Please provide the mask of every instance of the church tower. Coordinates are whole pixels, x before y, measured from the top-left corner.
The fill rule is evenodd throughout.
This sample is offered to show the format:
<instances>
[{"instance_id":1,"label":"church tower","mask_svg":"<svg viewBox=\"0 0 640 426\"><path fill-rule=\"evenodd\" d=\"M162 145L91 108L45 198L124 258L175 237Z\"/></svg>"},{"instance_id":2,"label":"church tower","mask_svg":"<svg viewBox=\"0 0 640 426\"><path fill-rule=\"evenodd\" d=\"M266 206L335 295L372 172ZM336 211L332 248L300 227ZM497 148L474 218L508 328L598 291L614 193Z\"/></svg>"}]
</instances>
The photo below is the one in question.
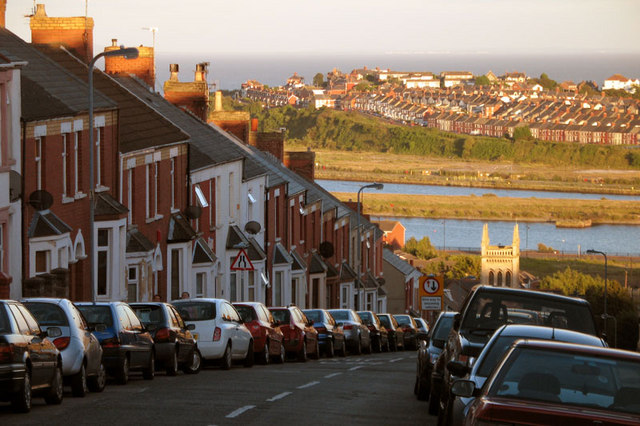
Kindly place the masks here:
<instances>
[{"instance_id":1,"label":"church tower","mask_svg":"<svg viewBox=\"0 0 640 426\"><path fill-rule=\"evenodd\" d=\"M490 245L489 233L487 222L483 227L483 233L481 245L481 283L487 285L519 288L520 284L518 279L519 273L520 240L518 224L514 225L513 237L511 246L506 246L498 245L494 246Z\"/></svg>"}]
</instances>

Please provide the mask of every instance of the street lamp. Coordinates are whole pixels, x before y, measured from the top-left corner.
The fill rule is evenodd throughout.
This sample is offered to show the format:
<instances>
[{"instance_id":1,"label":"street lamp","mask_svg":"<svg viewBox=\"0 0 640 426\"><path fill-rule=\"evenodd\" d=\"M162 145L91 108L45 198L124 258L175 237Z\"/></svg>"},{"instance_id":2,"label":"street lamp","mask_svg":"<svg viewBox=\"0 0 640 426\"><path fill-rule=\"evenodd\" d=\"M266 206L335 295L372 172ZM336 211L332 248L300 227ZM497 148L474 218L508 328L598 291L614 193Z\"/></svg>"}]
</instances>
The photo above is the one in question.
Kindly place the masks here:
<instances>
[{"instance_id":1,"label":"street lamp","mask_svg":"<svg viewBox=\"0 0 640 426\"><path fill-rule=\"evenodd\" d=\"M357 193L357 213L356 217L357 223L357 238L356 247L357 269L358 291L358 310L364 310L363 297L364 299L364 287L363 287L360 279L361 269L361 242L360 219L360 195L363 190L369 188L373 188L378 190L382 190L385 186L381 183L374 183L361 186ZM360 288L362 285L362 296L360 296Z\"/></svg>"},{"instance_id":2,"label":"street lamp","mask_svg":"<svg viewBox=\"0 0 640 426\"><path fill-rule=\"evenodd\" d=\"M95 283L94 279L95 269L94 237L95 227L94 219L95 201L94 168L94 140L93 95L93 69L97 60L103 57L122 56L126 59L136 59L139 53L137 48L125 48L122 46L117 50L111 50L103 52L93 57L88 67L89 113L89 153L90 157L89 166L89 179L90 219L89 244L90 249L91 295L91 301L95 301Z\"/></svg>"},{"instance_id":3,"label":"street lamp","mask_svg":"<svg viewBox=\"0 0 640 426\"><path fill-rule=\"evenodd\" d=\"M585 252L588 254L600 254L604 256L604 303L603 316L602 316L604 323L604 332L606 337L607 329L607 320L608 316L607 311L607 256L605 252L589 249Z\"/></svg>"}]
</instances>

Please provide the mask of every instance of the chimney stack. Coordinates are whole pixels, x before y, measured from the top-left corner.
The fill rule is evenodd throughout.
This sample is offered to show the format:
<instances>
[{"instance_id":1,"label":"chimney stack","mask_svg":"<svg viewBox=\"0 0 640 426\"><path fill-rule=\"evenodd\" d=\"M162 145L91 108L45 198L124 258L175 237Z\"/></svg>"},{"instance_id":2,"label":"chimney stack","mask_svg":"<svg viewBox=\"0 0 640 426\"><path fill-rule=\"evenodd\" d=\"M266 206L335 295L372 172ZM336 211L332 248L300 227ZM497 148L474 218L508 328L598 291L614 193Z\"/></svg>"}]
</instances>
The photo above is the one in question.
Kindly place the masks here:
<instances>
[{"instance_id":1,"label":"chimney stack","mask_svg":"<svg viewBox=\"0 0 640 426\"><path fill-rule=\"evenodd\" d=\"M202 81L206 82L207 68L209 64L208 62L204 62L196 65L196 68L194 81L198 82Z\"/></svg>"},{"instance_id":2,"label":"chimney stack","mask_svg":"<svg viewBox=\"0 0 640 426\"><path fill-rule=\"evenodd\" d=\"M134 75L146 83L150 88L155 89L155 66L154 49L151 47L138 46L139 53L137 58L133 59L127 59L121 56L105 57L105 73L110 74L126 73ZM105 52L121 49L118 45L118 41L115 37L112 41L111 46L104 48Z\"/></svg>"},{"instance_id":3,"label":"chimney stack","mask_svg":"<svg viewBox=\"0 0 640 426\"><path fill-rule=\"evenodd\" d=\"M0 28L5 28L5 24L6 6L7 0L0 0Z\"/></svg>"},{"instance_id":4,"label":"chimney stack","mask_svg":"<svg viewBox=\"0 0 640 426\"><path fill-rule=\"evenodd\" d=\"M195 81L191 82L182 82L178 81L178 64L170 64L171 75L169 80L165 81L163 86L164 98L173 104L189 111L202 120L206 122L209 114L209 87L206 78L208 62L196 64Z\"/></svg>"}]
</instances>

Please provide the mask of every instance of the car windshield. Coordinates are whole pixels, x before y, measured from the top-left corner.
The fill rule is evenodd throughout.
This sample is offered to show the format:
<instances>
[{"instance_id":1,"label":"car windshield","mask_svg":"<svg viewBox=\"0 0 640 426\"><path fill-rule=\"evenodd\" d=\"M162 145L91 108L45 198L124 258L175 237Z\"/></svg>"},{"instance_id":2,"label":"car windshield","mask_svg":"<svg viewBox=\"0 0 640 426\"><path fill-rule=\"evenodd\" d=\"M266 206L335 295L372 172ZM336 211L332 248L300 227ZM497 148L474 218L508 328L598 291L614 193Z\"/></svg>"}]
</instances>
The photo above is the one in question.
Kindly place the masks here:
<instances>
[{"instance_id":1,"label":"car windshield","mask_svg":"<svg viewBox=\"0 0 640 426\"><path fill-rule=\"evenodd\" d=\"M9 333L10 331L10 325L6 316L5 305L0 304L0 333Z\"/></svg>"},{"instance_id":2,"label":"car windshield","mask_svg":"<svg viewBox=\"0 0 640 426\"><path fill-rule=\"evenodd\" d=\"M336 321L350 321L349 312L346 310L337 310L335 311L330 311L330 312Z\"/></svg>"},{"instance_id":3,"label":"car windshield","mask_svg":"<svg viewBox=\"0 0 640 426\"><path fill-rule=\"evenodd\" d=\"M516 348L499 372L489 391L489 395L572 405L583 407L604 409L614 411L640 414L640 362L611 357L595 356L567 351L548 350L535 348Z\"/></svg>"},{"instance_id":4,"label":"car windshield","mask_svg":"<svg viewBox=\"0 0 640 426\"><path fill-rule=\"evenodd\" d=\"M443 316L438 321L434 331L433 330L433 335L432 340L438 340L442 341L446 340L451 329L453 322L453 316Z\"/></svg>"},{"instance_id":5,"label":"car windshield","mask_svg":"<svg viewBox=\"0 0 640 426\"><path fill-rule=\"evenodd\" d=\"M461 325L461 333L481 333L488 335L504 324L511 323L542 325L582 332L587 334L596 335L595 325L588 305L574 302L567 300L538 297L535 292L528 292L527 294L495 293L480 295L473 300L467 309Z\"/></svg>"},{"instance_id":6,"label":"car windshield","mask_svg":"<svg viewBox=\"0 0 640 426\"><path fill-rule=\"evenodd\" d=\"M234 306L240 315L242 319L243 322L249 322L257 320L257 316L253 308L249 306L241 305L234 305Z\"/></svg>"},{"instance_id":7,"label":"car windshield","mask_svg":"<svg viewBox=\"0 0 640 426\"><path fill-rule=\"evenodd\" d=\"M68 327L69 325L68 318L62 309L57 305L49 303L29 302L24 303L24 304L36 319L40 326L59 326Z\"/></svg>"},{"instance_id":8,"label":"car windshield","mask_svg":"<svg viewBox=\"0 0 640 426\"><path fill-rule=\"evenodd\" d=\"M108 327L112 327L113 323L110 306L92 305L75 305L78 309L83 315L88 323L92 325L99 324L103 324Z\"/></svg>"},{"instance_id":9,"label":"car windshield","mask_svg":"<svg viewBox=\"0 0 640 426\"><path fill-rule=\"evenodd\" d=\"M142 323L146 325L153 324L164 324L164 319L162 313L162 308L159 306L153 305L151 306L132 306L132 308Z\"/></svg>"},{"instance_id":10,"label":"car windshield","mask_svg":"<svg viewBox=\"0 0 640 426\"><path fill-rule=\"evenodd\" d=\"M407 315L399 315L395 317L399 325L407 325L412 326L411 318Z\"/></svg>"},{"instance_id":11,"label":"car windshield","mask_svg":"<svg viewBox=\"0 0 640 426\"><path fill-rule=\"evenodd\" d=\"M202 321L215 319L216 315L216 307L215 303L208 302L188 301L183 302L174 302L174 305L180 315L184 321Z\"/></svg>"},{"instance_id":12,"label":"car windshield","mask_svg":"<svg viewBox=\"0 0 640 426\"><path fill-rule=\"evenodd\" d=\"M279 322L283 324L289 322L290 320L290 313L288 309L278 309L280 310L275 310L271 311L272 315L274 318L274 320Z\"/></svg>"},{"instance_id":13,"label":"car windshield","mask_svg":"<svg viewBox=\"0 0 640 426\"><path fill-rule=\"evenodd\" d=\"M368 321L372 323L374 323L373 316L371 313L372 312L363 311L365 312L358 312L358 314L363 321Z\"/></svg>"},{"instance_id":14,"label":"car windshield","mask_svg":"<svg viewBox=\"0 0 640 426\"><path fill-rule=\"evenodd\" d=\"M314 322L324 322L324 317L322 311L316 310L305 310L304 313L307 317L310 320Z\"/></svg>"},{"instance_id":15,"label":"car windshield","mask_svg":"<svg viewBox=\"0 0 640 426\"><path fill-rule=\"evenodd\" d=\"M391 323L389 317L385 315L379 315L379 317L380 321L385 328L391 328Z\"/></svg>"}]
</instances>

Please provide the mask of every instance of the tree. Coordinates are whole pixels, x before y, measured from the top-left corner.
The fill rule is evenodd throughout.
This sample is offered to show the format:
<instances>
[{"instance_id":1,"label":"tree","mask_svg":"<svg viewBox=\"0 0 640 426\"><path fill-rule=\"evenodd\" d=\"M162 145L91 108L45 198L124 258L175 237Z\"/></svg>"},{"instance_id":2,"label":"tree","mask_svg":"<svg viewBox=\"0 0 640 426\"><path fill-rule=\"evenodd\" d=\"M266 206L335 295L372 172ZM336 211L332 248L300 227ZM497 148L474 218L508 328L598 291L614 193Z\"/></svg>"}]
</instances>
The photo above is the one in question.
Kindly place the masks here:
<instances>
[{"instance_id":1,"label":"tree","mask_svg":"<svg viewBox=\"0 0 640 426\"><path fill-rule=\"evenodd\" d=\"M519 126L514 129L513 135L513 139L517 141L518 140L532 140L533 138L529 127L527 126Z\"/></svg>"},{"instance_id":2,"label":"tree","mask_svg":"<svg viewBox=\"0 0 640 426\"><path fill-rule=\"evenodd\" d=\"M484 75L476 77L475 81L475 85L482 86L489 86L491 85L491 81L489 79L486 75Z\"/></svg>"},{"instance_id":3,"label":"tree","mask_svg":"<svg viewBox=\"0 0 640 426\"><path fill-rule=\"evenodd\" d=\"M314 86L319 87L323 87L324 85L324 75L321 73L317 73L313 78L313 82Z\"/></svg>"},{"instance_id":4,"label":"tree","mask_svg":"<svg viewBox=\"0 0 640 426\"><path fill-rule=\"evenodd\" d=\"M411 237L405 244L405 251L418 257L424 259L429 259L433 258L437 256L437 251L432 245L428 237L423 237L419 242L415 237Z\"/></svg>"},{"instance_id":5,"label":"tree","mask_svg":"<svg viewBox=\"0 0 640 426\"><path fill-rule=\"evenodd\" d=\"M368 82L362 81L361 82L357 84L354 88L356 91L366 92L364 91L369 91L373 90L371 85Z\"/></svg>"},{"instance_id":6,"label":"tree","mask_svg":"<svg viewBox=\"0 0 640 426\"><path fill-rule=\"evenodd\" d=\"M537 81L544 89L549 90L553 90L558 84L557 82L549 78L547 74L546 73L542 73Z\"/></svg>"}]
</instances>

